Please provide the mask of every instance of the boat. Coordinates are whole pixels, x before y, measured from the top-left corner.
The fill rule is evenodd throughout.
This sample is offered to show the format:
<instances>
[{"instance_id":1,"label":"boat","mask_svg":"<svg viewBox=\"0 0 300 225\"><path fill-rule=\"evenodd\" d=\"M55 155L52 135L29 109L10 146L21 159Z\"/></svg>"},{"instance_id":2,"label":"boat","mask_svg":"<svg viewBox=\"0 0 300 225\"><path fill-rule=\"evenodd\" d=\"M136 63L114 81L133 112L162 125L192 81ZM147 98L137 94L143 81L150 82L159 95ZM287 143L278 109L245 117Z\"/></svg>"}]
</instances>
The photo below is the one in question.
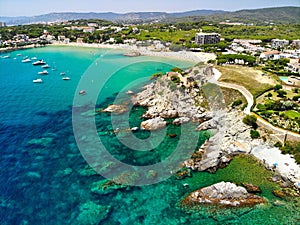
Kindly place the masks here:
<instances>
[{"instance_id":1,"label":"boat","mask_svg":"<svg viewBox=\"0 0 300 225\"><path fill-rule=\"evenodd\" d=\"M49 68L51 67L47 64L46 64L42 66L40 67L42 68Z\"/></svg>"},{"instance_id":2,"label":"boat","mask_svg":"<svg viewBox=\"0 0 300 225\"><path fill-rule=\"evenodd\" d=\"M31 62L31 59L27 58L25 59L24 59L20 62L25 63Z\"/></svg>"},{"instance_id":3,"label":"boat","mask_svg":"<svg viewBox=\"0 0 300 225\"><path fill-rule=\"evenodd\" d=\"M61 72L60 75L65 75L65 72Z\"/></svg>"},{"instance_id":4,"label":"boat","mask_svg":"<svg viewBox=\"0 0 300 225\"><path fill-rule=\"evenodd\" d=\"M42 60L37 60L39 61L36 61L32 63L34 66L41 65L45 65L46 63L46 62Z\"/></svg>"},{"instance_id":5,"label":"boat","mask_svg":"<svg viewBox=\"0 0 300 225\"><path fill-rule=\"evenodd\" d=\"M10 58L10 55L6 55L2 57L3 59Z\"/></svg>"},{"instance_id":6,"label":"boat","mask_svg":"<svg viewBox=\"0 0 300 225\"><path fill-rule=\"evenodd\" d=\"M33 83L42 83L43 82L42 79L38 78L38 79L33 80Z\"/></svg>"},{"instance_id":7,"label":"boat","mask_svg":"<svg viewBox=\"0 0 300 225\"><path fill-rule=\"evenodd\" d=\"M63 77L62 80L70 80L70 78L68 77Z\"/></svg>"},{"instance_id":8,"label":"boat","mask_svg":"<svg viewBox=\"0 0 300 225\"><path fill-rule=\"evenodd\" d=\"M21 56L23 54L18 54L15 56Z\"/></svg>"},{"instance_id":9,"label":"boat","mask_svg":"<svg viewBox=\"0 0 300 225\"><path fill-rule=\"evenodd\" d=\"M47 72L49 71L45 70L37 73L40 75L44 75L49 73Z\"/></svg>"},{"instance_id":10,"label":"boat","mask_svg":"<svg viewBox=\"0 0 300 225\"><path fill-rule=\"evenodd\" d=\"M33 57L30 59L34 60L37 60L37 57Z\"/></svg>"},{"instance_id":11,"label":"boat","mask_svg":"<svg viewBox=\"0 0 300 225\"><path fill-rule=\"evenodd\" d=\"M87 94L86 93L86 91L84 90L82 90L78 93L81 95Z\"/></svg>"}]
</instances>

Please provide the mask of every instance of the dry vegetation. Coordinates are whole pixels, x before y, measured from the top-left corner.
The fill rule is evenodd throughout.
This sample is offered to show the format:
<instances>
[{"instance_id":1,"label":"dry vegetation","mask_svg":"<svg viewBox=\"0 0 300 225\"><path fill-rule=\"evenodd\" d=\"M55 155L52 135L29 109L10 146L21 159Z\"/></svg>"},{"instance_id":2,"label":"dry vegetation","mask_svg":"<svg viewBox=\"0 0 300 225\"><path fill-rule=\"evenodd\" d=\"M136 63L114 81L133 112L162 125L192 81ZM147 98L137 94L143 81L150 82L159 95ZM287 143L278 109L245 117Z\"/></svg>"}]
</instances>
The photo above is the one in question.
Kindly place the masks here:
<instances>
[{"instance_id":1,"label":"dry vegetation","mask_svg":"<svg viewBox=\"0 0 300 225\"><path fill-rule=\"evenodd\" d=\"M219 66L215 67L223 74L219 80L220 81L228 83L232 83L237 84L243 86L251 92L254 96L258 96L273 87L276 83L271 77L267 76L262 76L263 72L250 67L246 67L233 65L228 65L224 66Z\"/></svg>"}]
</instances>

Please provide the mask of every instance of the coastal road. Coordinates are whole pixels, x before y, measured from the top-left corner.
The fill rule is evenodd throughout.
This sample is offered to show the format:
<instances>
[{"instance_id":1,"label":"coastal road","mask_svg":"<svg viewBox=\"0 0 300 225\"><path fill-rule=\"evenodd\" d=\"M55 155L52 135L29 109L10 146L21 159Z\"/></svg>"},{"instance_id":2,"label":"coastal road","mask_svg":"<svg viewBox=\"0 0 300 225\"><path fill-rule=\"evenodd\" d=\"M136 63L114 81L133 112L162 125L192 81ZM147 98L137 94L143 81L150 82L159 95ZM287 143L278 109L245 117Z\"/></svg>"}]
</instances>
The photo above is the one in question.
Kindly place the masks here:
<instances>
[{"instance_id":1,"label":"coastal road","mask_svg":"<svg viewBox=\"0 0 300 225\"><path fill-rule=\"evenodd\" d=\"M248 104L246 108L244 109L244 113L248 115L253 115L257 117L257 122L258 124L266 129L270 130L278 136L282 136L281 142L282 141L283 142L286 136L287 139L291 139L294 141L300 141L300 134L285 130L281 128L273 126L273 125L256 114L252 112L251 113L251 108L254 103L254 98L252 94L244 87L239 85L228 83L223 82L219 82L218 80L221 76L222 75L220 71L214 68L213 70L214 74L214 77L209 81L216 84L222 87L229 88L231 88L239 91L246 99Z\"/></svg>"},{"instance_id":2,"label":"coastal road","mask_svg":"<svg viewBox=\"0 0 300 225\"><path fill-rule=\"evenodd\" d=\"M222 75L220 71L214 68L213 69L214 75L213 79L210 80L211 83L214 83L218 85L219 86L232 89L238 90L246 99L248 104L246 108L244 110L245 114L250 115L251 111L251 108L254 103L254 99L252 94L244 87L236 84L227 83L223 82L219 82L218 80L221 76Z\"/></svg>"}]
</instances>

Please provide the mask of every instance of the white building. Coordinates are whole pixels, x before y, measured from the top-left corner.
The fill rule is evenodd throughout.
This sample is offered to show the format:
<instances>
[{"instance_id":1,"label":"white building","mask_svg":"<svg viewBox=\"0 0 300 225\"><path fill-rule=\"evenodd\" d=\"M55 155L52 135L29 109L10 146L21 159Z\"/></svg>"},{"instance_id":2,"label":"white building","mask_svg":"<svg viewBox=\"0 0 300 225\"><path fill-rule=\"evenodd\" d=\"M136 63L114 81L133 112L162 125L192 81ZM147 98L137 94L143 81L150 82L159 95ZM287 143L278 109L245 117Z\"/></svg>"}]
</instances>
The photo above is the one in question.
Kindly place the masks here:
<instances>
[{"instance_id":1,"label":"white building","mask_svg":"<svg viewBox=\"0 0 300 225\"><path fill-rule=\"evenodd\" d=\"M216 44L220 42L220 34L216 33L207 33L199 32L201 33L197 33L195 37L195 43L200 45L207 44Z\"/></svg>"},{"instance_id":2,"label":"white building","mask_svg":"<svg viewBox=\"0 0 300 225\"><path fill-rule=\"evenodd\" d=\"M297 48L300 48L300 40L293 40L292 45L293 46Z\"/></svg>"},{"instance_id":3,"label":"white building","mask_svg":"<svg viewBox=\"0 0 300 225\"><path fill-rule=\"evenodd\" d=\"M272 48L276 48L281 47L279 48L289 45L289 41L284 39L284 40L277 39L273 39L271 42L271 44Z\"/></svg>"}]
</instances>

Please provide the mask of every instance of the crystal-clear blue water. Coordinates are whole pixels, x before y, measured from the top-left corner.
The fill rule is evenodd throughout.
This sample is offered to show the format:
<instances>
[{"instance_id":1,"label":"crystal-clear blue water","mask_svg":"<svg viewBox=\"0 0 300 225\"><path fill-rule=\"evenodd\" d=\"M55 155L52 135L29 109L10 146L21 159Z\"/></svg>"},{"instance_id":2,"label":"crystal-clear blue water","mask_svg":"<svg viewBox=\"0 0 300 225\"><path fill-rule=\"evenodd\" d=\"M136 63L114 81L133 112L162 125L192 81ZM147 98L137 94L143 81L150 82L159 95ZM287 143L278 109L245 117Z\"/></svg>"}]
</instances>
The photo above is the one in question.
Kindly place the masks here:
<instances>
[{"instance_id":1,"label":"crystal-clear blue water","mask_svg":"<svg viewBox=\"0 0 300 225\"><path fill-rule=\"evenodd\" d=\"M193 65L191 63L167 59L148 57L129 58L122 55L123 52L118 50L57 47L45 47L47 48L30 49L10 53L10 58L0 59L0 93L2 97L0 104L0 171L0 224L149 224L295 224L299 222L298 205L288 201L285 206L275 206L271 204L253 209L230 211L203 208L197 212L186 212L178 207L178 203L183 196L196 189L222 180L240 182L257 176L257 172L250 174L257 167L249 162L243 163L238 159L228 167L219 171L215 174L203 173L194 173L193 177L182 180L171 177L157 184L104 191L95 191L98 182L105 182L103 177L94 173L82 156L75 141L72 123L72 106L79 110L83 118L90 118L93 113L93 102L97 102L96 108L102 108L114 102L116 93L130 89L136 91L147 81L151 74L161 71L165 72L176 66L183 68ZM113 129L110 115L101 113L95 116L97 131L102 141L111 154L121 161L134 165L148 165L165 160L172 152L178 143L181 132L179 127L168 125L167 134L178 134L175 138L165 136L161 144L150 152L136 152L125 147L117 140L115 135L109 132ZM24 56L42 58L51 66L48 75L37 75L42 69L29 63L21 63ZM262 175L261 179L252 181L262 186L264 195L270 202L278 200L270 193L275 186ZM129 119L131 127L139 126L144 108L132 108ZM140 138L147 138L150 134L145 131L139 131L134 134ZM196 134L200 145L207 138L206 134ZM43 78L43 84L36 84L31 81L37 78ZM62 80L61 71L71 78L69 81ZM91 137L88 132L80 139L87 140ZM78 90L86 90L86 95L79 95ZM86 150L94 146L85 145ZM127 94L120 97L125 100ZM86 128L84 122L81 129Z\"/></svg>"}]
</instances>

